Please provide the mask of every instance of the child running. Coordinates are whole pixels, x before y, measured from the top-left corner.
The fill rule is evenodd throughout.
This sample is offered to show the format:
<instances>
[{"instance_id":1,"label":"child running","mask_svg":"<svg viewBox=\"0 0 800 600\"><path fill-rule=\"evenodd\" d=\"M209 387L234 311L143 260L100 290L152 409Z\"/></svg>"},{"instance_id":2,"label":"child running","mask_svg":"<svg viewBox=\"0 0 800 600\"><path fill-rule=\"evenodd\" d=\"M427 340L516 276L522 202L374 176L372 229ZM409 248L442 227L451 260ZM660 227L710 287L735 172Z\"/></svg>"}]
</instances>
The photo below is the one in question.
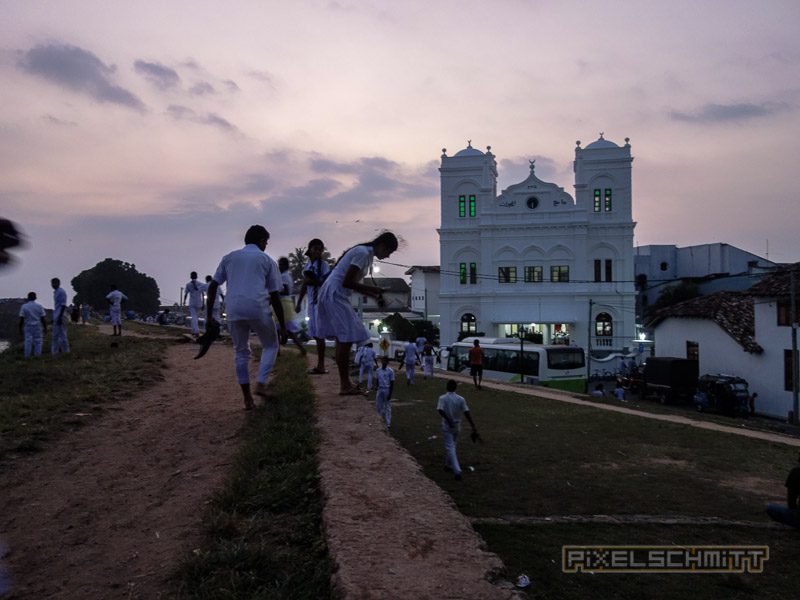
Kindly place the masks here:
<instances>
[{"instance_id":1,"label":"child running","mask_svg":"<svg viewBox=\"0 0 800 600\"><path fill-rule=\"evenodd\" d=\"M446 387L447 393L439 397L437 409L442 418L441 426L445 452L445 470L452 471L457 481L462 480L462 473L456 453L457 438L460 430L460 424L462 413L471 425L473 433L477 435L477 431L464 398L456 393L457 384L455 380L448 380Z\"/></svg>"},{"instance_id":2,"label":"child running","mask_svg":"<svg viewBox=\"0 0 800 600\"><path fill-rule=\"evenodd\" d=\"M381 366L375 371L377 383L376 404L376 410L383 419L387 430L390 428L391 420L391 407L390 400L392 395L395 378L394 372L388 365L390 359L386 356L381 357Z\"/></svg>"},{"instance_id":3,"label":"child running","mask_svg":"<svg viewBox=\"0 0 800 600\"><path fill-rule=\"evenodd\" d=\"M356 395L361 393L358 387L351 382L349 372L349 361L352 345L367 341L370 336L366 328L350 304L350 295L354 292L375 298L379 306L384 306L383 289L376 286L364 284L360 282L370 269L374 257L381 260L389 257L398 247L397 237L393 233L386 231L370 242L357 245L345 251L320 289L318 307L318 329L317 334L321 337L331 337L336 339L335 355L340 381L339 395Z\"/></svg>"}]
</instances>

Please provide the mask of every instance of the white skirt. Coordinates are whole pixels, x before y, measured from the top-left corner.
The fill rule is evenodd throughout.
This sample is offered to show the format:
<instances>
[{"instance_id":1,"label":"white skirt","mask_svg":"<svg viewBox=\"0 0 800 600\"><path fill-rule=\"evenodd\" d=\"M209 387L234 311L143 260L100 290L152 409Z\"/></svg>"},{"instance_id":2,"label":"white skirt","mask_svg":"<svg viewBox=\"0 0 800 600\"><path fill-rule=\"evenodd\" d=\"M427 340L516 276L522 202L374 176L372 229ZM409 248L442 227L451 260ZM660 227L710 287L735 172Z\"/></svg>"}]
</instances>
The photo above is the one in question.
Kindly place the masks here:
<instances>
[{"instance_id":1,"label":"white skirt","mask_svg":"<svg viewBox=\"0 0 800 600\"><path fill-rule=\"evenodd\" d=\"M360 343L370 338L368 331L352 307L347 296L333 292L328 294L319 294L315 326L317 337L324 338L334 338L341 343Z\"/></svg>"}]
</instances>

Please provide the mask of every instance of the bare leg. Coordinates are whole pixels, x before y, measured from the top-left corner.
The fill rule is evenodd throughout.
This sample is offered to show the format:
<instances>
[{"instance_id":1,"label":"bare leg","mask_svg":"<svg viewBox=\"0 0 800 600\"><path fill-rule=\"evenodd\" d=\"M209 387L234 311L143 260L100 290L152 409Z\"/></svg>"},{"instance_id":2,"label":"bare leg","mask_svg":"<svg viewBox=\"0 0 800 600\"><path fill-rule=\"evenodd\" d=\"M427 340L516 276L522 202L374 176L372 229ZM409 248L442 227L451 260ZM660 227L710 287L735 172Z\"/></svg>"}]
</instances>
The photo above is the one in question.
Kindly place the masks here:
<instances>
[{"instance_id":1,"label":"bare leg","mask_svg":"<svg viewBox=\"0 0 800 600\"><path fill-rule=\"evenodd\" d=\"M347 393L355 387L350 380L349 375L349 358L352 342L339 342L337 339L335 352L337 367L340 379L340 393Z\"/></svg>"},{"instance_id":2,"label":"bare leg","mask_svg":"<svg viewBox=\"0 0 800 600\"><path fill-rule=\"evenodd\" d=\"M317 370L320 372L324 372L325 356L325 340L321 338L315 338L317 346L317 356L318 360L317 365Z\"/></svg>"}]
</instances>

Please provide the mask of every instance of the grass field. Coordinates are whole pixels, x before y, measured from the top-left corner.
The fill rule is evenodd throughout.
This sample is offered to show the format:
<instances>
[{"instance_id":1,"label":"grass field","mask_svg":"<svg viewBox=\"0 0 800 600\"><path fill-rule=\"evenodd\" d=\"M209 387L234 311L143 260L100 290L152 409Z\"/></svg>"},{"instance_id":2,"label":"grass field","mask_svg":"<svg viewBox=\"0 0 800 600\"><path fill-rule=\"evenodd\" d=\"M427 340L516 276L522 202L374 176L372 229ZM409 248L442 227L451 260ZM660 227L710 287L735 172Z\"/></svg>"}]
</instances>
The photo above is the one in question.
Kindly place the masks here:
<instances>
[{"instance_id":1,"label":"grass field","mask_svg":"<svg viewBox=\"0 0 800 600\"><path fill-rule=\"evenodd\" d=\"M459 458L465 470L463 482L457 482L442 469L443 455L435 406L437 397L444 392L444 380L438 379L407 388L401 376L396 387L392 432L420 463L425 473L450 494L461 511L469 517L591 515L649 515L703 517L768 522L762 508L768 500L783 501L785 474L797 462L797 451L792 447L558 402L462 384L458 389L466 397L485 445L473 445L464 434L459 445ZM731 526L610 525L593 523L558 525L475 525L491 548L504 560L512 577L524 572L533 580L530 596L545 598L671 598L687 596L698 598L769 598L794 596L794 565L799 557L800 531ZM772 549L764 574L734 575L570 575L561 573L561 546L565 544L605 545L618 544L692 545L697 544L763 544Z\"/></svg>"},{"instance_id":2,"label":"grass field","mask_svg":"<svg viewBox=\"0 0 800 600\"><path fill-rule=\"evenodd\" d=\"M71 353L51 356L48 334L42 356L25 360L20 346L16 345L0 355L0 457L11 451L25 452L38 450L41 442L63 432L80 427L86 420L85 414L103 411L105 404L126 398L161 379L166 346L162 343L131 337L115 338L99 334L94 326L70 328L69 337Z\"/></svg>"}]
</instances>

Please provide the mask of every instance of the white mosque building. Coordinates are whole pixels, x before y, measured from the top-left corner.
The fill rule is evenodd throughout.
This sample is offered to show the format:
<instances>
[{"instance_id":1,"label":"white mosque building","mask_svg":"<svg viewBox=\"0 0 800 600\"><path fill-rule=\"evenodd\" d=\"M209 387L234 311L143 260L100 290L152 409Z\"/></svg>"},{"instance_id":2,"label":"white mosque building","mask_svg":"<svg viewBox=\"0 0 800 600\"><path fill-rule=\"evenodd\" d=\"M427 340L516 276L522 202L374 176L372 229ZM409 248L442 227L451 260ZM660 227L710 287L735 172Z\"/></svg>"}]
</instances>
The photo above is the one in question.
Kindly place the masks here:
<instances>
[{"instance_id":1,"label":"white mosque building","mask_svg":"<svg viewBox=\"0 0 800 600\"><path fill-rule=\"evenodd\" d=\"M481 333L494 338L516 336L520 327L541 334L543 343L560 343L581 346L599 358L618 352L636 352L635 304L631 175L633 159L628 137L622 147L602 136L585 147L577 142L574 164L575 198L558 185L538 179L532 160L529 177L497 194L497 163L489 145L485 153L469 145L451 157L444 149L441 158L441 201L439 306L441 343L444 347L458 340L460 333Z\"/></svg>"}]
</instances>

